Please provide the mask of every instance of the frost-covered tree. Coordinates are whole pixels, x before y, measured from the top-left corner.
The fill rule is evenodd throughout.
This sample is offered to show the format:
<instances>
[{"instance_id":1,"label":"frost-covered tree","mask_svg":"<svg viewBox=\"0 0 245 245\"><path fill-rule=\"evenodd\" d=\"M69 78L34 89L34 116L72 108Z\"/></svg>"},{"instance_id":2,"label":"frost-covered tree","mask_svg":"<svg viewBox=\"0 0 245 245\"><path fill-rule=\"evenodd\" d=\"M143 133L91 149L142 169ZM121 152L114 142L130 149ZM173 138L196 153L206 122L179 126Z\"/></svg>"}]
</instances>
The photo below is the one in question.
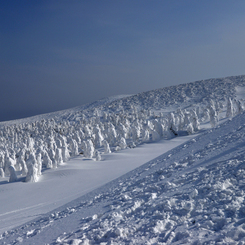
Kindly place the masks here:
<instances>
[{"instance_id":1,"label":"frost-covered tree","mask_svg":"<svg viewBox=\"0 0 245 245\"><path fill-rule=\"evenodd\" d=\"M43 150L42 155L43 153L43 163L45 167L46 165L46 168L52 168L53 166L52 165L52 161L49 156L49 155L46 150Z\"/></svg>"},{"instance_id":2,"label":"frost-covered tree","mask_svg":"<svg viewBox=\"0 0 245 245\"><path fill-rule=\"evenodd\" d=\"M109 143L113 145L116 143L117 135L116 129L115 128L113 124L109 122L108 125L107 134Z\"/></svg>"},{"instance_id":3,"label":"frost-covered tree","mask_svg":"<svg viewBox=\"0 0 245 245\"><path fill-rule=\"evenodd\" d=\"M28 137L27 142L27 147L29 150L33 150L35 145L34 139L32 137Z\"/></svg>"},{"instance_id":4,"label":"frost-covered tree","mask_svg":"<svg viewBox=\"0 0 245 245\"><path fill-rule=\"evenodd\" d=\"M38 172L37 170L37 175L40 176L42 175L41 170L42 172L42 156L40 151L37 155L36 161L37 159L37 166Z\"/></svg>"},{"instance_id":5,"label":"frost-covered tree","mask_svg":"<svg viewBox=\"0 0 245 245\"><path fill-rule=\"evenodd\" d=\"M101 130L99 126L100 125L96 125L94 128L94 133L95 137L93 138L95 138L94 143L95 141L95 147L101 147L102 145L102 143L104 139L102 135Z\"/></svg>"},{"instance_id":6,"label":"frost-covered tree","mask_svg":"<svg viewBox=\"0 0 245 245\"><path fill-rule=\"evenodd\" d=\"M73 139L72 139L70 143L71 155L71 156L75 156L79 155L78 146L77 142Z\"/></svg>"},{"instance_id":7,"label":"frost-covered tree","mask_svg":"<svg viewBox=\"0 0 245 245\"><path fill-rule=\"evenodd\" d=\"M211 127L215 127L217 125L218 119L217 114L214 107L212 106L210 106L209 109L209 114Z\"/></svg>"},{"instance_id":8,"label":"frost-covered tree","mask_svg":"<svg viewBox=\"0 0 245 245\"><path fill-rule=\"evenodd\" d=\"M242 113L244 109L243 110L243 106L241 100L237 100L239 101L235 100L236 108L236 114L238 114Z\"/></svg>"},{"instance_id":9,"label":"frost-covered tree","mask_svg":"<svg viewBox=\"0 0 245 245\"><path fill-rule=\"evenodd\" d=\"M50 159L52 161L52 165L55 164L55 150L53 148L49 148L47 151Z\"/></svg>"},{"instance_id":10,"label":"frost-covered tree","mask_svg":"<svg viewBox=\"0 0 245 245\"><path fill-rule=\"evenodd\" d=\"M37 182L38 180L38 170L37 161L34 153L32 152L31 152L28 159L26 163L27 164L28 172L25 179L25 182Z\"/></svg>"},{"instance_id":11,"label":"frost-covered tree","mask_svg":"<svg viewBox=\"0 0 245 245\"><path fill-rule=\"evenodd\" d=\"M177 109L177 115L179 119L178 121L178 125L176 125L179 131L182 131L184 129L185 123L185 115L181 109Z\"/></svg>"},{"instance_id":12,"label":"frost-covered tree","mask_svg":"<svg viewBox=\"0 0 245 245\"><path fill-rule=\"evenodd\" d=\"M159 141L161 138L158 132L154 130L153 130L150 132L151 134L152 141Z\"/></svg>"},{"instance_id":13,"label":"frost-covered tree","mask_svg":"<svg viewBox=\"0 0 245 245\"><path fill-rule=\"evenodd\" d=\"M131 127L131 136L133 141L136 142L138 141L140 137L140 132L141 134L140 130L140 127L138 127L134 125Z\"/></svg>"},{"instance_id":14,"label":"frost-covered tree","mask_svg":"<svg viewBox=\"0 0 245 245\"><path fill-rule=\"evenodd\" d=\"M9 167L8 165L9 173L10 173L9 182L14 182L18 180L16 173L16 171L14 167L15 166L10 165Z\"/></svg>"},{"instance_id":15,"label":"frost-covered tree","mask_svg":"<svg viewBox=\"0 0 245 245\"><path fill-rule=\"evenodd\" d=\"M28 171L25 160L25 149L22 149L20 152L19 159L18 157L18 162L21 167L22 176L25 176L26 175Z\"/></svg>"},{"instance_id":16,"label":"frost-covered tree","mask_svg":"<svg viewBox=\"0 0 245 245\"><path fill-rule=\"evenodd\" d=\"M128 134L128 129L120 122L118 126L118 131L121 136L126 139Z\"/></svg>"},{"instance_id":17,"label":"frost-covered tree","mask_svg":"<svg viewBox=\"0 0 245 245\"><path fill-rule=\"evenodd\" d=\"M92 158L93 158L95 151L95 149L93 143L89 138L85 143L86 143L86 151L84 153L85 157Z\"/></svg>"},{"instance_id":18,"label":"frost-covered tree","mask_svg":"<svg viewBox=\"0 0 245 245\"><path fill-rule=\"evenodd\" d=\"M55 158L56 162L58 165L63 163L62 153L62 149L58 148L56 150L56 154Z\"/></svg>"},{"instance_id":19,"label":"frost-covered tree","mask_svg":"<svg viewBox=\"0 0 245 245\"><path fill-rule=\"evenodd\" d=\"M103 141L104 149L104 153L111 153L110 147L108 142L105 140Z\"/></svg>"},{"instance_id":20,"label":"frost-covered tree","mask_svg":"<svg viewBox=\"0 0 245 245\"><path fill-rule=\"evenodd\" d=\"M74 137L73 137L75 141L76 141L78 145L81 144L81 139L79 134L80 133L76 131L74 134Z\"/></svg>"},{"instance_id":21,"label":"frost-covered tree","mask_svg":"<svg viewBox=\"0 0 245 245\"><path fill-rule=\"evenodd\" d=\"M150 134L148 128L147 127L143 127L141 131L142 138L142 142L149 142L150 138Z\"/></svg>"},{"instance_id":22,"label":"frost-covered tree","mask_svg":"<svg viewBox=\"0 0 245 245\"><path fill-rule=\"evenodd\" d=\"M82 138L83 140L85 138L85 134L81 128L80 127L78 131L79 135L79 136L82 142Z\"/></svg>"},{"instance_id":23,"label":"frost-covered tree","mask_svg":"<svg viewBox=\"0 0 245 245\"><path fill-rule=\"evenodd\" d=\"M156 131L161 138L163 133L162 131L162 127L161 123L159 119L154 119L152 123L153 123L154 127L154 131Z\"/></svg>"},{"instance_id":24,"label":"frost-covered tree","mask_svg":"<svg viewBox=\"0 0 245 245\"><path fill-rule=\"evenodd\" d=\"M85 137L90 138L92 137L92 132L89 126L90 125L85 125L84 127Z\"/></svg>"},{"instance_id":25,"label":"frost-covered tree","mask_svg":"<svg viewBox=\"0 0 245 245\"><path fill-rule=\"evenodd\" d=\"M6 175L10 174L9 170L9 166L13 166L14 167L16 163L16 161L10 157L8 151L6 153L5 159L5 163L4 167L5 175Z\"/></svg>"},{"instance_id":26,"label":"frost-covered tree","mask_svg":"<svg viewBox=\"0 0 245 245\"><path fill-rule=\"evenodd\" d=\"M63 162L67 162L69 160L70 156L69 151L67 147L67 145L66 145L61 148L62 152L62 156Z\"/></svg>"},{"instance_id":27,"label":"frost-covered tree","mask_svg":"<svg viewBox=\"0 0 245 245\"><path fill-rule=\"evenodd\" d=\"M170 128L173 132L177 132L178 130L177 125L178 127L178 122L176 122L176 118L174 113L171 112L169 116L169 120Z\"/></svg>"},{"instance_id":28,"label":"frost-covered tree","mask_svg":"<svg viewBox=\"0 0 245 245\"><path fill-rule=\"evenodd\" d=\"M119 145L121 149L126 149L127 148L127 144L125 138L123 137L121 137L119 141Z\"/></svg>"},{"instance_id":29,"label":"frost-covered tree","mask_svg":"<svg viewBox=\"0 0 245 245\"><path fill-rule=\"evenodd\" d=\"M198 118L198 114L197 116L196 110L193 109L191 112L191 121L193 128L194 132L197 132L199 129L200 124Z\"/></svg>"},{"instance_id":30,"label":"frost-covered tree","mask_svg":"<svg viewBox=\"0 0 245 245\"><path fill-rule=\"evenodd\" d=\"M234 109L233 102L231 98L228 98L227 101L227 108L226 117L233 117L234 113Z\"/></svg>"},{"instance_id":31,"label":"frost-covered tree","mask_svg":"<svg viewBox=\"0 0 245 245\"><path fill-rule=\"evenodd\" d=\"M101 161L101 155L99 151L97 150L96 149L95 154L96 161Z\"/></svg>"},{"instance_id":32,"label":"frost-covered tree","mask_svg":"<svg viewBox=\"0 0 245 245\"><path fill-rule=\"evenodd\" d=\"M187 130L188 134L193 134L195 131L192 123L190 122L187 126Z\"/></svg>"},{"instance_id":33,"label":"frost-covered tree","mask_svg":"<svg viewBox=\"0 0 245 245\"><path fill-rule=\"evenodd\" d=\"M5 176L3 168L0 168L0 177L5 177Z\"/></svg>"},{"instance_id":34,"label":"frost-covered tree","mask_svg":"<svg viewBox=\"0 0 245 245\"><path fill-rule=\"evenodd\" d=\"M0 168L3 168L4 167L5 157L4 153L2 150L0 153Z\"/></svg>"}]
</instances>

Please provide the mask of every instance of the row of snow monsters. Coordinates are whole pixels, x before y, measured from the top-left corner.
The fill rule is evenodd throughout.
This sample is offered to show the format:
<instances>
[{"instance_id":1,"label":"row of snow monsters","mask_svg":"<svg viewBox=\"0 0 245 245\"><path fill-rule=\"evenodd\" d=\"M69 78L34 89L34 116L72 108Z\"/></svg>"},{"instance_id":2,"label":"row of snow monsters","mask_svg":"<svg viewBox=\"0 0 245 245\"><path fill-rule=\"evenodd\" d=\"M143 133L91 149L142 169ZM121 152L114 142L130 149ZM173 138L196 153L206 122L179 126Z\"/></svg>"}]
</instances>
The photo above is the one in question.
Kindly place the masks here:
<instances>
[{"instance_id":1,"label":"row of snow monsters","mask_svg":"<svg viewBox=\"0 0 245 245\"><path fill-rule=\"evenodd\" d=\"M27 182L36 182L41 174L43 168L55 168L60 164L69 160L68 158L81 154L85 157L100 161L102 153L108 153L129 147L134 147L141 143L160 140L161 139L169 139L177 135L181 131L191 134L199 130L199 122L210 121L212 128L216 125L219 119L219 113L225 108L224 103L211 101L208 105L203 107L197 107L187 110L178 109L177 111L166 114L160 113L157 115L149 111L137 111L135 108L132 113L115 114L104 112L103 117L98 116L74 122L65 121L61 122L57 122L53 119L49 120L43 120L32 123L21 124L4 127L0 134L0 177L9 176L9 183L18 180L17 174L21 174L22 178ZM229 98L226 103L226 117L231 117L243 111L243 105L241 101L233 100Z\"/></svg>"}]
</instances>

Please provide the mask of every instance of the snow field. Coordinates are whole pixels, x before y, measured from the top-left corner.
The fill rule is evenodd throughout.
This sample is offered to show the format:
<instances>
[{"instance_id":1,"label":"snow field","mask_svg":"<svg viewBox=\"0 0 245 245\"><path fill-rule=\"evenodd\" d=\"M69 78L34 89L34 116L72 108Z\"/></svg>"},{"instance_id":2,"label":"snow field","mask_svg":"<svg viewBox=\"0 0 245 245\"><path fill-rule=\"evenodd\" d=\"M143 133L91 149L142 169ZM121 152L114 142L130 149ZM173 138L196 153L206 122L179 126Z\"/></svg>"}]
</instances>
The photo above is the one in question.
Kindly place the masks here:
<instances>
[{"instance_id":1,"label":"snow field","mask_svg":"<svg viewBox=\"0 0 245 245\"><path fill-rule=\"evenodd\" d=\"M97 161L79 156L70 159L68 163L60 165L59 168L45 170L38 183L26 183L22 182L8 183L8 178L1 182L0 189L0 201L1 205L0 214L0 233L22 224L69 202L116 178L117 178L150 160L173 148L194 136L178 137L168 141L164 140L149 144L145 144L133 149L129 149L109 154L104 154L102 161Z\"/></svg>"},{"instance_id":2,"label":"snow field","mask_svg":"<svg viewBox=\"0 0 245 245\"><path fill-rule=\"evenodd\" d=\"M2 240L7 242L14 235L16 244L21 240L23 244L42 244L47 236L48 244L241 244L245 241L244 196L245 146L244 138L245 134L244 113L217 128L209 131L177 147L90 194L88 197L81 198L42 218L3 235ZM52 236L51 232L57 234L61 235ZM68 228L64 226L70 224ZM70 232L69 227L73 228Z\"/></svg>"},{"instance_id":3,"label":"snow field","mask_svg":"<svg viewBox=\"0 0 245 245\"><path fill-rule=\"evenodd\" d=\"M238 76L221 79L213 79L161 89L119 99L105 100L83 107L82 112L78 108L56 113L50 120L50 115L24 120L8 123L3 123L0 140L0 171L1 175L0 188L3 192L0 218L3 230L10 230L3 233L1 239L4 244L147 244L244 244L244 173L244 136L244 94L245 76ZM95 191L91 191L154 158L164 152L168 152L135 170ZM87 193L88 194L46 215L40 215ZM200 136L172 149L196 132L203 132ZM8 229L32 219L37 214L38 219L12 230ZM147 151L142 155L142 149L156 150L153 155ZM155 147L160 145L166 149L157 151ZM21 181L38 182L26 184ZM35 201L29 200L30 196L35 197ZM131 152L127 162L127 152ZM154 145L145 143L158 142ZM210 126L214 129L206 131ZM216 126L225 121L224 125ZM78 157L79 152L84 153Z\"/></svg>"}]
</instances>

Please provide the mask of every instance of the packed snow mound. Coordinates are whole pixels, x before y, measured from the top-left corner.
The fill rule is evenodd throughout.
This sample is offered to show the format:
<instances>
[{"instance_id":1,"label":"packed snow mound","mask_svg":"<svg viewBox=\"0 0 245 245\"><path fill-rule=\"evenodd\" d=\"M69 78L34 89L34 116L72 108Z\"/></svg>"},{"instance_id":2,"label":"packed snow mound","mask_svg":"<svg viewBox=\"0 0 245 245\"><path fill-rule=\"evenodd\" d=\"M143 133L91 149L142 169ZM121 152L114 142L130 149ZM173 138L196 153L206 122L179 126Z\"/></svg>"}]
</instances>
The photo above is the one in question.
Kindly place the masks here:
<instances>
[{"instance_id":1,"label":"packed snow mound","mask_svg":"<svg viewBox=\"0 0 245 245\"><path fill-rule=\"evenodd\" d=\"M95 191L84 197L74 201L55 211L43 217L9 232L4 233L1 238L3 242L15 244L41 244L45 243L54 244L191 244L245 244L245 195L244 191L245 181L245 114L243 113L219 126L206 132L162 155L109 184ZM73 229L68 232L67 224L74 225ZM58 231L60 235L51 236Z\"/></svg>"}]
</instances>

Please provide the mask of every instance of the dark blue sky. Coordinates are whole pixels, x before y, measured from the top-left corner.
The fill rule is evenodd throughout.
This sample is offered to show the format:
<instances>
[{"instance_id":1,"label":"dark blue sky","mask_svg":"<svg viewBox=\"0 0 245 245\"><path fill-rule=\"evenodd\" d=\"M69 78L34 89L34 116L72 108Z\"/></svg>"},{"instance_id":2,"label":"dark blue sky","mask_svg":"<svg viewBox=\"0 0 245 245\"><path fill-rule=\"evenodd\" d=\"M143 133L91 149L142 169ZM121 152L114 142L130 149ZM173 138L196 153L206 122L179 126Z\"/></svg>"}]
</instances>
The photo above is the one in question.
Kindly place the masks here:
<instances>
[{"instance_id":1,"label":"dark blue sky","mask_svg":"<svg viewBox=\"0 0 245 245\"><path fill-rule=\"evenodd\" d=\"M91 102L104 97L120 94L131 94L172 85L210 78L244 74L245 53L245 1L209 0L192 1L184 0L88 0L39 0L31 1L21 0L0 1L0 121L30 116L69 108Z\"/></svg>"}]
</instances>

